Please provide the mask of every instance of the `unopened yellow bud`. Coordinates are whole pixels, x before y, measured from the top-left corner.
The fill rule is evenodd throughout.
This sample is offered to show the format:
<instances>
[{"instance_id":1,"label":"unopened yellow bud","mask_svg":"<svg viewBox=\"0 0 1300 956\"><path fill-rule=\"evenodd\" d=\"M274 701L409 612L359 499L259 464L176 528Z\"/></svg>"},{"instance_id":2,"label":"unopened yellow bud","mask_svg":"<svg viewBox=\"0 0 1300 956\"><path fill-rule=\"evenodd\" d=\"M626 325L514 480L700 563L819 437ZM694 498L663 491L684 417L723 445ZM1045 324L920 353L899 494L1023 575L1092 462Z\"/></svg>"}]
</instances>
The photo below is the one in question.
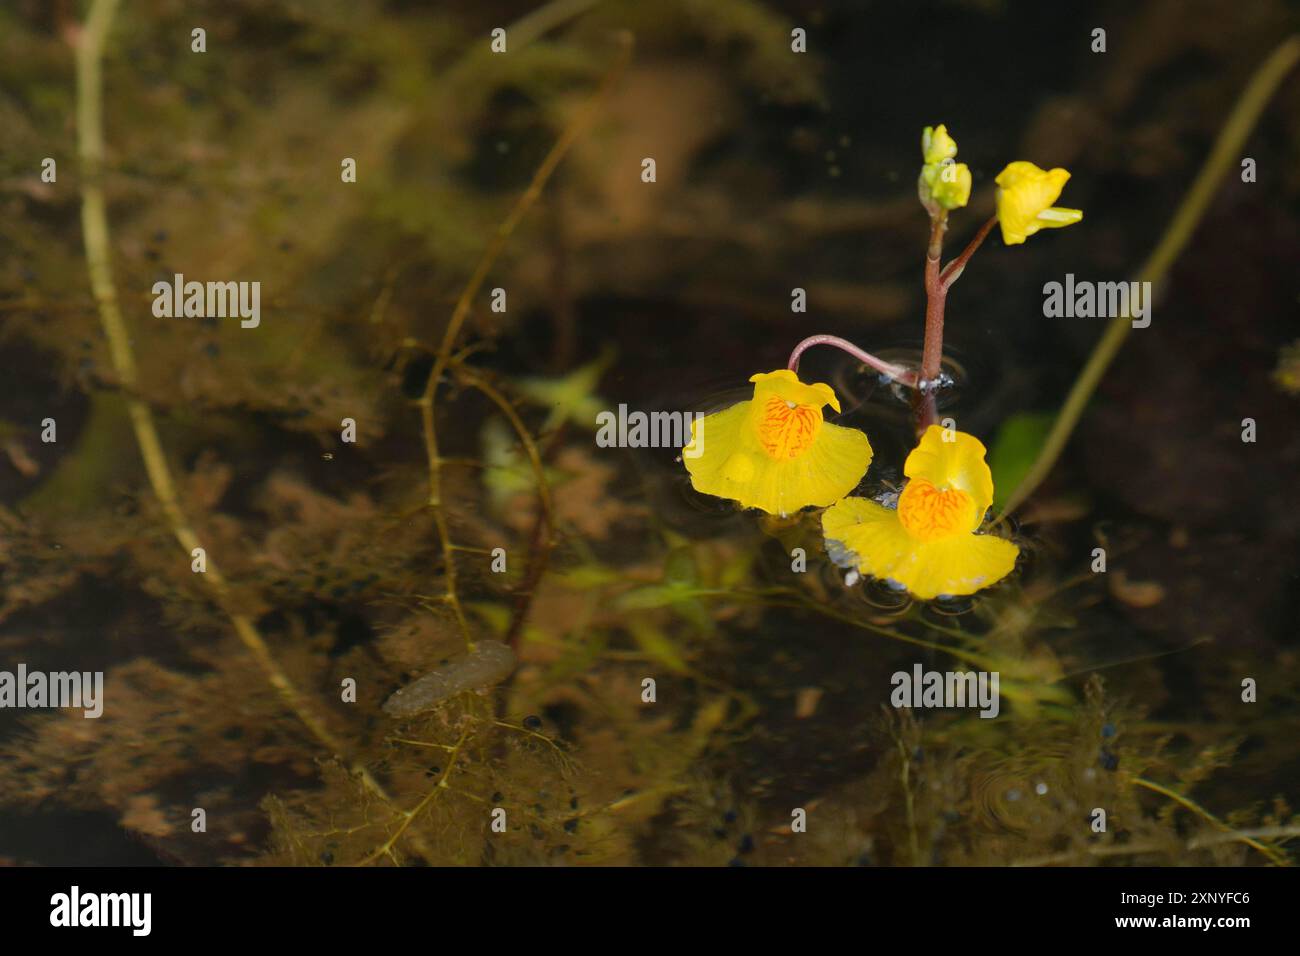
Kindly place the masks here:
<instances>
[{"instance_id":1,"label":"unopened yellow bud","mask_svg":"<svg viewBox=\"0 0 1300 956\"><path fill-rule=\"evenodd\" d=\"M973 179L967 164L948 161L924 168L923 176L927 177L930 194L934 202L943 208L950 210L963 207L968 203Z\"/></svg>"},{"instance_id":2,"label":"unopened yellow bud","mask_svg":"<svg viewBox=\"0 0 1300 956\"><path fill-rule=\"evenodd\" d=\"M956 142L948 133L944 124L934 127L925 127L922 136L922 142L923 162L928 165L940 163L947 159L951 159L956 156L958 149Z\"/></svg>"},{"instance_id":3,"label":"unopened yellow bud","mask_svg":"<svg viewBox=\"0 0 1300 956\"><path fill-rule=\"evenodd\" d=\"M918 191L920 200L932 217L940 215L942 210L950 210L966 206L971 188L971 175L967 165L954 162L958 145L948 133L945 125L941 124L936 127L925 127L922 136L922 150L924 162L918 183Z\"/></svg>"}]
</instances>

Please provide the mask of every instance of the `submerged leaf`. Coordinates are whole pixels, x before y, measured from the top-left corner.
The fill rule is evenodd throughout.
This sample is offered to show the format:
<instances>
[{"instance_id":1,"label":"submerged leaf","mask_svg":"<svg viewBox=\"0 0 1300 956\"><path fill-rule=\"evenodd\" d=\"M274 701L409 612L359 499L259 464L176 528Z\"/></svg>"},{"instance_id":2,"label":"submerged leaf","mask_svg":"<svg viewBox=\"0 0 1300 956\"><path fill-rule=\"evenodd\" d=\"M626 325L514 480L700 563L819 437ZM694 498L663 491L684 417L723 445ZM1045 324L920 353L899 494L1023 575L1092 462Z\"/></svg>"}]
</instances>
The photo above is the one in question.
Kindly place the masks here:
<instances>
[{"instance_id":1,"label":"submerged leaf","mask_svg":"<svg viewBox=\"0 0 1300 956\"><path fill-rule=\"evenodd\" d=\"M988 459L994 482L994 507L998 509L1017 487L1033 465L1055 418L1054 414L1041 412L1018 413L1008 418L999 430L989 453Z\"/></svg>"}]
</instances>

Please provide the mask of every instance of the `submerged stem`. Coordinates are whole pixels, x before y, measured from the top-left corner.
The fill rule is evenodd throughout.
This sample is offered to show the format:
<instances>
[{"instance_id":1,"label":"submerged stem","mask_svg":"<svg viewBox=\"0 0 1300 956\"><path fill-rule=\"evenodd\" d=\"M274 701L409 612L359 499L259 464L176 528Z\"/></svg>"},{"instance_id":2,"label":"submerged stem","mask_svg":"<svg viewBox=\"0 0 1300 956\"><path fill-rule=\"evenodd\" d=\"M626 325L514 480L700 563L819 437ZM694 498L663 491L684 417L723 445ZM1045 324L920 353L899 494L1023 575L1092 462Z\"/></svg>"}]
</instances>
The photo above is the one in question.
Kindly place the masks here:
<instances>
[{"instance_id":1,"label":"submerged stem","mask_svg":"<svg viewBox=\"0 0 1300 956\"><path fill-rule=\"evenodd\" d=\"M485 248L470 278L460 293L418 401L428 468L428 502L440 541L446 586L445 600L450 605L468 649L474 649L471 633L459 596L454 550L443 496L435 409L438 387L447 371L457 360L451 352L470 313L474 299L516 228L541 195L543 189L571 147L593 122L601 105L629 62L632 48L630 35L619 35L620 53L613 68L608 72L594 95L584 104L547 153L524 192L519 196Z\"/></svg>"},{"instance_id":2,"label":"submerged stem","mask_svg":"<svg viewBox=\"0 0 1300 956\"><path fill-rule=\"evenodd\" d=\"M76 59L76 127L79 156L83 173L81 218L89 279L116 376L123 391L134 434L150 485L176 540L187 556L203 546L182 508L151 408L138 393L138 372L130 336L120 307L111 267L111 245L106 201L102 186L104 143L102 113L102 55L119 0L94 0L83 30L73 36ZM345 762L361 786L390 807L393 800L365 765L348 757L349 748L332 732L318 712L310 705L273 655L250 615L235 609L230 587L213 556L208 555L202 580L229 619L236 634L286 706L323 750ZM411 842L418 854L427 861L431 856L421 837L414 835Z\"/></svg>"},{"instance_id":3,"label":"submerged stem","mask_svg":"<svg viewBox=\"0 0 1300 956\"><path fill-rule=\"evenodd\" d=\"M1166 797L1201 817L1233 839L1253 848L1268 858L1274 865L1283 866L1289 865L1286 855L1276 847L1260 841L1230 825L1196 802L1172 789L1142 777L1132 777L1132 783Z\"/></svg>"},{"instance_id":4,"label":"submerged stem","mask_svg":"<svg viewBox=\"0 0 1300 956\"><path fill-rule=\"evenodd\" d=\"M1291 70L1300 62L1300 36L1291 36L1280 44L1260 66L1235 104L1204 164L1151 255L1138 271L1136 281L1149 281L1157 293L1171 265L1187 245L1227 171L1238 163L1241 148L1273 95ZM1071 389L1033 465L1004 504L996 520L1000 522L1015 509L1046 479L1062 452L1098 384L1129 334L1132 316L1124 313L1112 319Z\"/></svg>"}]
</instances>

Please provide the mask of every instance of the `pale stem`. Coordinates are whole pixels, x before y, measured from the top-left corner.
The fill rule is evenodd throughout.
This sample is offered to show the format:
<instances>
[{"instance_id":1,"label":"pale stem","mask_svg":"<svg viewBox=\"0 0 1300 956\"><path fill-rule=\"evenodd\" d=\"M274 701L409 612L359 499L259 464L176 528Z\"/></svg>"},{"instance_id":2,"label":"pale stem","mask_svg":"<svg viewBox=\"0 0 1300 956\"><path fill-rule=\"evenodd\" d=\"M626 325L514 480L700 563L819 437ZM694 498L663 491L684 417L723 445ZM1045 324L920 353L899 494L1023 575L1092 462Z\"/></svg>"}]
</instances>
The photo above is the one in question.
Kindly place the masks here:
<instances>
[{"instance_id":1,"label":"pale stem","mask_svg":"<svg viewBox=\"0 0 1300 956\"><path fill-rule=\"evenodd\" d=\"M891 379L911 387L915 387L916 373L901 366L887 362L874 356L845 339L831 335L821 334L806 338L797 345L791 354L787 368L797 373L800 358L803 352L812 347L820 345L828 345L844 351L868 366Z\"/></svg>"}]
</instances>

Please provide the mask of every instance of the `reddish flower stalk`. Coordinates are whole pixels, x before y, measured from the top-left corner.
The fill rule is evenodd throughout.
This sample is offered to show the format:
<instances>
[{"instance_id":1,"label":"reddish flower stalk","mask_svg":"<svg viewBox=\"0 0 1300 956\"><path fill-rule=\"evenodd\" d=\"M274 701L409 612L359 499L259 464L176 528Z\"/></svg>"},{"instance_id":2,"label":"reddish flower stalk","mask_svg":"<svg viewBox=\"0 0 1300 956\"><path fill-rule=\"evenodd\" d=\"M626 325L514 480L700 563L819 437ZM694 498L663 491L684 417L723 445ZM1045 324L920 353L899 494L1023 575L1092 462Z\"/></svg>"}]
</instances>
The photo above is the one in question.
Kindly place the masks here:
<instances>
[{"instance_id":1,"label":"reddish flower stalk","mask_svg":"<svg viewBox=\"0 0 1300 956\"><path fill-rule=\"evenodd\" d=\"M985 222L963 251L945 266L941 265L943 238L947 228L947 210L940 210L932 217L930 238L925 268L926 309L924 342L920 370L914 371L878 358L840 337L822 334L809 337L798 344L791 354L787 368L797 373L800 358L807 349L817 345L828 345L838 348L891 379L913 389L913 416L918 435L937 420L935 391L941 375L944 323L947 291L961 275L967 263L988 236L997 221L996 216Z\"/></svg>"},{"instance_id":2,"label":"reddish flower stalk","mask_svg":"<svg viewBox=\"0 0 1300 956\"><path fill-rule=\"evenodd\" d=\"M821 334L809 337L799 343L792 352L788 364L788 369L797 373L799 361L802 353L813 346L828 345L838 348L884 375L909 387L915 387L917 379L916 373L901 366L886 362L861 349L847 340L836 336Z\"/></svg>"},{"instance_id":3,"label":"reddish flower stalk","mask_svg":"<svg viewBox=\"0 0 1300 956\"><path fill-rule=\"evenodd\" d=\"M960 276L969 260L984 241L997 221L996 215L985 222L964 250L946 266L941 267L943 237L947 227L947 211L941 211L932 220L930 240L925 267L926 312L924 344L916 394L913 399L913 413L918 435L936 421L937 415L934 386L942 371L943 334L947 292Z\"/></svg>"},{"instance_id":4,"label":"reddish flower stalk","mask_svg":"<svg viewBox=\"0 0 1300 956\"><path fill-rule=\"evenodd\" d=\"M920 372L920 381L922 385L937 378L941 367L944 318L947 288L942 282L940 265L943 240L947 227L947 211L942 211L932 219L930 239L925 267L924 280L927 302L926 309L924 342Z\"/></svg>"},{"instance_id":5,"label":"reddish flower stalk","mask_svg":"<svg viewBox=\"0 0 1300 956\"><path fill-rule=\"evenodd\" d=\"M993 216L984 223L961 254L948 263L943 269L940 275L940 279L945 290L950 287L961 275L968 261L982 244L992 229L997 223L997 217Z\"/></svg>"},{"instance_id":6,"label":"reddish flower stalk","mask_svg":"<svg viewBox=\"0 0 1300 956\"><path fill-rule=\"evenodd\" d=\"M947 289L941 281L941 261L943 237L947 227L947 210L939 210L931 219L931 230L924 274L926 298L925 327L922 357L917 386L912 399L912 409L915 428L919 437L937 418L937 407L933 390L926 385L938 378L941 369L944 317Z\"/></svg>"}]
</instances>

